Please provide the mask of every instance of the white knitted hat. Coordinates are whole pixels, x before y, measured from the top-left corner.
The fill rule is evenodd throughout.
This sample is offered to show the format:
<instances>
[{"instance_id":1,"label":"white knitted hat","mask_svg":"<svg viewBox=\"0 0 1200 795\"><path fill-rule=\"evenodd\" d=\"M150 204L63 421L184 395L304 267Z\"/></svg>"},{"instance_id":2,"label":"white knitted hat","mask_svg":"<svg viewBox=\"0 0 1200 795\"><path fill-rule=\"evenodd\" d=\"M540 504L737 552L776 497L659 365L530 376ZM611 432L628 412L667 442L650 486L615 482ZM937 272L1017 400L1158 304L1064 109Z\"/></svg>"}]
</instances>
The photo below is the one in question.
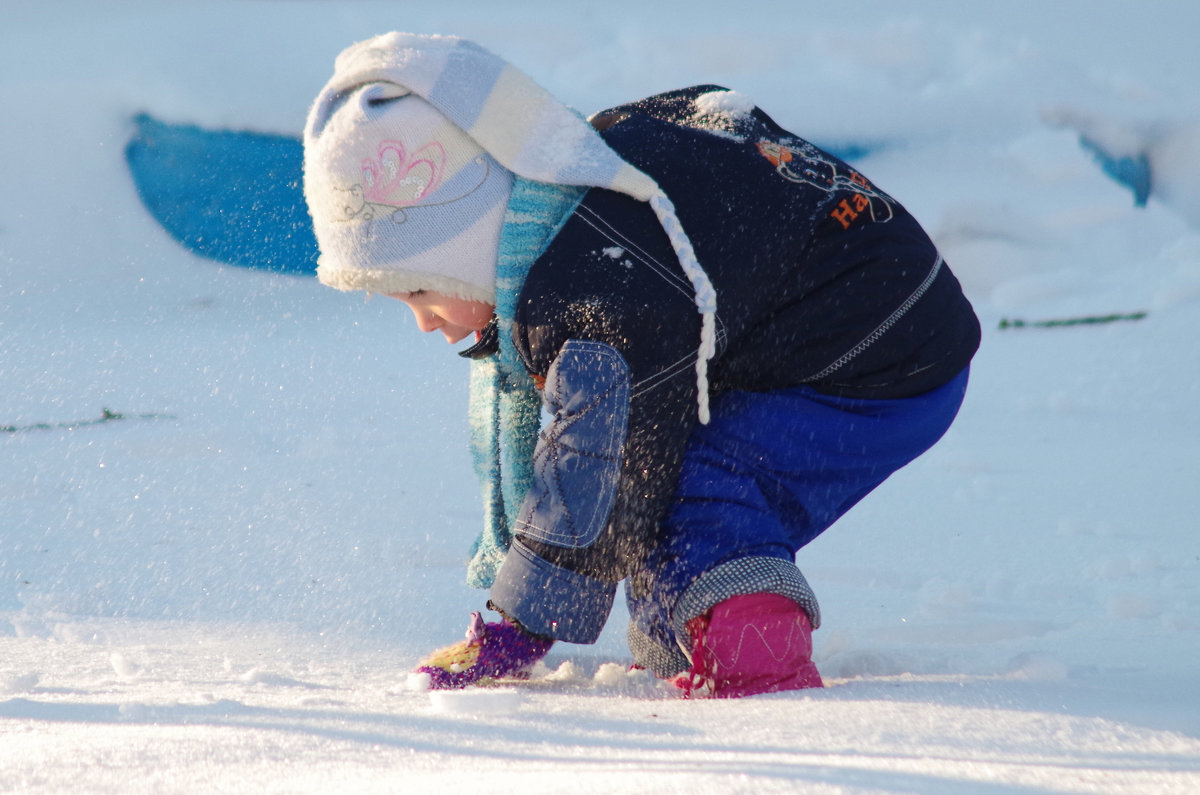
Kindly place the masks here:
<instances>
[{"instance_id":1,"label":"white knitted hat","mask_svg":"<svg viewBox=\"0 0 1200 795\"><path fill-rule=\"evenodd\" d=\"M334 75L319 94L309 114L305 131L305 191L321 252L317 274L323 283L340 288L397 291L431 289L494 303L494 266L500 224L491 213L494 199L502 212L508 187L496 174L495 163L522 177L544 183L608 188L650 203L693 286L702 321L697 370L701 422L707 422L707 361L714 355L716 297L667 196L650 177L622 159L582 117L561 103L523 72L477 44L455 37L390 33L352 45L337 57ZM393 170L384 168L390 181L433 172L417 157L430 140L457 151L458 179L429 184L419 196L401 194L408 205L375 203L367 214L341 200L348 195L356 199L356 184L368 199L363 164L385 155L388 141L400 141L405 149L392 155ZM462 140L429 119L414 101L423 100L480 148L468 150L492 168L472 193L463 192L477 172ZM443 257L452 249L487 253L493 263L491 272L477 261ZM410 244L405 232L419 229L424 233ZM402 133L397 126L408 123L421 134ZM380 218L379 210L395 206L398 212Z\"/></svg>"},{"instance_id":2,"label":"white knitted hat","mask_svg":"<svg viewBox=\"0 0 1200 795\"><path fill-rule=\"evenodd\" d=\"M425 289L494 304L495 263L505 208L513 176L429 103L395 83L377 82L357 86L331 98L328 120L317 134L305 137L305 192L320 247L318 277L322 283L343 290L364 290L387 293Z\"/></svg>"}]
</instances>

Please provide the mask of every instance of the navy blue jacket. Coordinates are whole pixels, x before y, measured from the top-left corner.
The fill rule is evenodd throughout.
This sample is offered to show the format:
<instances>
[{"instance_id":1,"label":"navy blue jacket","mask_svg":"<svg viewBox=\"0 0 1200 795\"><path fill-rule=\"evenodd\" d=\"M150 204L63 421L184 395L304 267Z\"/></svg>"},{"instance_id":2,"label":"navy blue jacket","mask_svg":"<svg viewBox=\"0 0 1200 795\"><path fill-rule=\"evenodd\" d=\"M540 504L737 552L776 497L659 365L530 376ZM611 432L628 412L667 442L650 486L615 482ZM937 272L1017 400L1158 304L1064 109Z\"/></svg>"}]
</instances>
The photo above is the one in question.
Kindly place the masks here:
<instances>
[{"instance_id":1,"label":"navy blue jacket","mask_svg":"<svg viewBox=\"0 0 1200 795\"><path fill-rule=\"evenodd\" d=\"M694 98L720 87L700 86L647 98L597 114L592 123L623 158L654 178L675 204L677 214L717 292L718 348L709 368L711 391L762 391L804 385L832 394L865 398L904 398L942 386L966 367L979 344L980 330L974 312L928 236L903 207L848 165L779 127L764 112L698 117ZM673 496L685 443L697 419L695 366L701 326L692 288L651 208L615 191L592 189L533 266L519 296L513 342L535 381L545 384L542 402L553 419L544 429L535 458L535 481L515 529L516 540L493 589L492 600L541 632L580 642L600 629L581 616L576 629L561 629L571 616L530 620L540 590L570 592L580 613L606 614L614 583L636 571Z\"/></svg>"}]
</instances>

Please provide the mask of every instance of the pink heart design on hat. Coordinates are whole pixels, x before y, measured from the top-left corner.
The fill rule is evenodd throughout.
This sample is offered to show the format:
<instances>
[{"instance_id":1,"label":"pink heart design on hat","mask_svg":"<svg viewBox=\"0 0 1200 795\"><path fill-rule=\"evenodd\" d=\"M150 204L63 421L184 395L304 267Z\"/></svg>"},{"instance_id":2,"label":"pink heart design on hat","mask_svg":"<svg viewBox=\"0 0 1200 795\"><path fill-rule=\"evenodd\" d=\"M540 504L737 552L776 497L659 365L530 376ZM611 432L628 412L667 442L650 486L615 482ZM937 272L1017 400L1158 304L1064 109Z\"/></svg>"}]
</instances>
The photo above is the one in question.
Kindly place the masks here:
<instances>
[{"instance_id":1,"label":"pink heart design on hat","mask_svg":"<svg viewBox=\"0 0 1200 795\"><path fill-rule=\"evenodd\" d=\"M442 182L446 166L446 154L441 144L435 141L426 144L410 155L401 141L388 140L380 143L378 149L378 159L363 159L362 172L365 199L369 202L397 207L413 206L435 191Z\"/></svg>"}]
</instances>

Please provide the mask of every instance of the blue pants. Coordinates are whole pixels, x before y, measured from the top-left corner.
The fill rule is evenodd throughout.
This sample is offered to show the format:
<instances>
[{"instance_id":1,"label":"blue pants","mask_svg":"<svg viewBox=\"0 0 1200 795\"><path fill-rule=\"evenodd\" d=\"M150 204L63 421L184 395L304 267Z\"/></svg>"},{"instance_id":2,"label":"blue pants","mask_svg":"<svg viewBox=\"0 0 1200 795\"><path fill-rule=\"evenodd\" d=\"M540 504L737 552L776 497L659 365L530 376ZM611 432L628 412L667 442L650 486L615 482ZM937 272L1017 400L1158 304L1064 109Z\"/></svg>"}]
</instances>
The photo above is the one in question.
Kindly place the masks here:
<instances>
[{"instance_id":1,"label":"blue pants","mask_svg":"<svg viewBox=\"0 0 1200 795\"><path fill-rule=\"evenodd\" d=\"M758 576L746 572L793 567L796 552L820 534L890 475L925 452L944 434L957 414L965 393L969 371L965 370L945 386L915 397L890 400L870 400L828 396L806 387L762 393L730 392L713 399L711 424L697 427L689 440L674 504L663 524L661 541L650 554L642 574L626 585L632 648L635 636L674 649L676 633L689 616L675 614L681 596L707 573L720 569L742 578ZM776 559L749 568L728 565L741 559ZM755 583L732 584L733 592L755 592ZM713 605L691 597L687 604L702 611Z\"/></svg>"}]
</instances>

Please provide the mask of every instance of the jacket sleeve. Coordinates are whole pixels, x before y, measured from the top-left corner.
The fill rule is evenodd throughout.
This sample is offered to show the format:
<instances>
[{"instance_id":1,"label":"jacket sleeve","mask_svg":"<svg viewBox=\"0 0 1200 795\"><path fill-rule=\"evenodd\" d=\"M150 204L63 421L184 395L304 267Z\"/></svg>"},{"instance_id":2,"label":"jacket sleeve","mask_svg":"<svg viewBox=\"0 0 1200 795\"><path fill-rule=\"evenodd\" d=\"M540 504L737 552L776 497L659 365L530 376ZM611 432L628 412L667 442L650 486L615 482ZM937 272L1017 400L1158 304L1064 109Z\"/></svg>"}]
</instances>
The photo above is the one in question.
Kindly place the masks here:
<instances>
[{"instance_id":1,"label":"jacket sleeve","mask_svg":"<svg viewBox=\"0 0 1200 795\"><path fill-rule=\"evenodd\" d=\"M515 526L513 543L492 587L491 598L495 606L533 632L575 643L595 642L609 613L617 582L636 570L657 538L660 523L674 495L685 445L696 419L695 360L701 322L688 287L681 289L673 271L657 266L670 252L619 247L610 237L629 240L605 225L593 202L582 208L583 223L569 222L546 254L556 265L532 271L523 293L523 308L518 315L517 346L534 376L543 379L543 425L534 455L534 479ZM642 204L621 208L633 213L635 227ZM621 206L625 200L613 195L607 198ZM626 212L618 215L628 225Z\"/></svg>"}]
</instances>

